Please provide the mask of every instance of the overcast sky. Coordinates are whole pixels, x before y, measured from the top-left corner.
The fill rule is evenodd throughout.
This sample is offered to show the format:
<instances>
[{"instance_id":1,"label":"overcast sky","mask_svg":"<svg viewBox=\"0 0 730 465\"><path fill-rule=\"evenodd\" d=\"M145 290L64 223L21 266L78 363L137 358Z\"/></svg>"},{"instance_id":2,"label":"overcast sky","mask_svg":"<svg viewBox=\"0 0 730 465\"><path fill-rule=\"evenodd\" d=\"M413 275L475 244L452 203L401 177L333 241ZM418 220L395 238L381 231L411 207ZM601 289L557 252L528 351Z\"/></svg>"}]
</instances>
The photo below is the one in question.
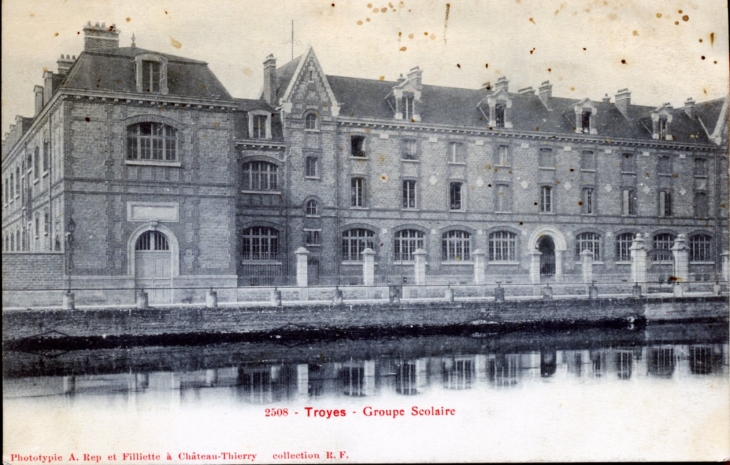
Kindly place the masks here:
<instances>
[{"instance_id":1,"label":"overcast sky","mask_svg":"<svg viewBox=\"0 0 730 465\"><path fill-rule=\"evenodd\" d=\"M291 59L291 23L294 19L294 56L298 56L311 44L327 74L393 80L414 66L420 66L425 84L474 88L505 75L510 81L510 91L551 80L555 96L599 99L606 93L613 97L619 88L630 87L634 103L653 105L669 102L678 107L690 96L699 102L728 94L728 14L725 0L666 0L600 1L523 0L343 1L222 0L218 1L2 0L2 129L5 133L17 114L33 116L33 85L41 84L44 67L55 71L59 54L79 54L83 47L83 27L87 21L113 23L121 30L120 45L128 46L134 32L137 46L206 61L234 97L255 98L262 87L262 61L273 52L280 66Z\"/></svg>"}]
</instances>

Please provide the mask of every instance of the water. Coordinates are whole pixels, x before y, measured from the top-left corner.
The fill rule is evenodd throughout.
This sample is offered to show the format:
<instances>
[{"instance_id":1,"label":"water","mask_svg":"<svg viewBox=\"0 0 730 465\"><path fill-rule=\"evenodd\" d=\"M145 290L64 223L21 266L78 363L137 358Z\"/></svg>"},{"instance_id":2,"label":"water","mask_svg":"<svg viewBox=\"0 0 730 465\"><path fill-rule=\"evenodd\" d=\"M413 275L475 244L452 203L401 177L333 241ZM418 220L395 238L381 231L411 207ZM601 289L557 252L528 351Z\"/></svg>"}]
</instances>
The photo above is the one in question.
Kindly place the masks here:
<instances>
[{"instance_id":1,"label":"water","mask_svg":"<svg viewBox=\"0 0 730 465\"><path fill-rule=\"evenodd\" d=\"M109 463L132 458L164 462L197 463L207 462L236 463L256 454L255 462L285 462L293 456L323 462L329 453L348 461L564 460L717 459L730 452L730 408L728 380L728 333L726 325L662 325L639 329L586 329L574 332L481 334L340 340L273 340L253 343L234 342L168 347L134 347L69 351L7 352L3 355L4 455L58 454L66 461L88 454Z\"/></svg>"}]
</instances>

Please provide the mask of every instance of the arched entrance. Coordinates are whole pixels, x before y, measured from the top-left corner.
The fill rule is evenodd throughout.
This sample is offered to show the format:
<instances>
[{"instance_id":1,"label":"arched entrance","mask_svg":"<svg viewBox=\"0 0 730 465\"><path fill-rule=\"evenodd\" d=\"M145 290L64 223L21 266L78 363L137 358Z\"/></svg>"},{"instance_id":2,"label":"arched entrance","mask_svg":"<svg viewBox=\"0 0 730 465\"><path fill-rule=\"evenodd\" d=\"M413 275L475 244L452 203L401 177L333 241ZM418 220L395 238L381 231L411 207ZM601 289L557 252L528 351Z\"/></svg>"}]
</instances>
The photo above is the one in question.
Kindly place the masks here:
<instances>
[{"instance_id":1,"label":"arched entrance","mask_svg":"<svg viewBox=\"0 0 730 465\"><path fill-rule=\"evenodd\" d=\"M556 273L555 244L553 240L550 236L544 235L537 241L537 250L541 253L540 260L540 274L541 278L554 277Z\"/></svg>"},{"instance_id":2,"label":"arched entrance","mask_svg":"<svg viewBox=\"0 0 730 465\"><path fill-rule=\"evenodd\" d=\"M143 233L137 238L135 245L135 280L136 288L147 290L150 303L171 303L172 258L170 244L166 235L159 231L151 230Z\"/></svg>"}]
</instances>

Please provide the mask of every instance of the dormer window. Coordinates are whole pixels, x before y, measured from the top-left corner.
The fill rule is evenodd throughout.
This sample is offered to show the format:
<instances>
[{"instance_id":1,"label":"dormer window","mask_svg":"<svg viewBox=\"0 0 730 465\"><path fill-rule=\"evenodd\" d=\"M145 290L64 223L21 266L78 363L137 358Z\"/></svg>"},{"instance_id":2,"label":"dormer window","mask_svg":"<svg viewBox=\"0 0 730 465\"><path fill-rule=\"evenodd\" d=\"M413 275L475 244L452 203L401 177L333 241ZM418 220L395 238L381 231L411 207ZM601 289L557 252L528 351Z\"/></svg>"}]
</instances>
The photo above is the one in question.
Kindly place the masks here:
<instances>
[{"instance_id":1,"label":"dormer window","mask_svg":"<svg viewBox=\"0 0 730 465\"><path fill-rule=\"evenodd\" d=\"M673 109L669 103L666 103L651 112L652 126L652 135L654 139L665 140L671 140L672 138L669 127L672 122L673 116Z\"/></svg>"},{"instance_id":2,"label":"dormer window","mask_svg":"<svg viewBox=\"0 0 730 465\"><path fill-rule=\"evenodd\" d=\"M252 139L271 139L271 116L268 112L262 111L249 112L249 137Z\"/></svg>"},{"instance_id":3,"label":"dormer window","mask_svg":"<svg viewBox=\"0 0 730 465\"><path fill-rule=\"evenodd\" d=\"M574 126L574 130L576 133L587 134L597 134L597 131L595 123L595 118L598 108L594 102L587 98L573 104L573 109L575 116L573 121L575 121Z\"/></svg>"},{"instance_id":4,"label":"dormer window","mask_svg":"<svg viewBox=\"0 0 730 465\"><path fill-rule=\"evenodd\" d=\"M581 125L581 129L582 133L588 134L590 133L591 125L591 112L587 110L582 111Z\"/></svg>"},{"instance_id":5,"label":"dormer window","mask_svg":"<svg viewBox=\"0 0 730 465\"><path fill-rule=\"evenodd\" d=\"M143 54L135 57L135 64L136 84L137 92L144 93L168 94L167 77L167 59L161 56L152 54Z\"/></svg>"},{"instance_id":6,"label":"dormer window","mask_svg":"<svg viewBox=\"0 0 730 465\"><path fill-rule=\"evenodd\" d=\"M658 121L657 128L657 132L660 140L662 140L666 139L668 132L667 133L668 126L668 122L666 117L660 117Z\"/></svg>"},{"instance_id":7,"label":"dormer window","mask_svg":"<svg viewBox=\"0 0 730 465\"><path fill-rule=\"evenodd\" d=\"M414 119L415 111L415 100L413 95L404 95L403 99L404 113L404 118L406 121L410 121Z\"/></svg>"},{"instance_id":8,"label":"dormer window","mask_svg":"<svg viewBox=\"0 0 730 465\"><path fill-rule=\"evenodd\" d=\"M160 88L160 66L159 62L151 61L143 61L142 64L143 68L142 72L143 82L143 90L146 92L159 92Z\"/></svg>"},{"instance_id":9,"label":"dormer window","mask_svg":"<svg viewBox=\"0 0 730 465\"><path fill-rule=\"evenodd\" d=\"M496 127L501 128L505 128L506 117L505 119L506 105L504 104L497 104L495 107L495 119Z\"/></svg>"}]
</instances>

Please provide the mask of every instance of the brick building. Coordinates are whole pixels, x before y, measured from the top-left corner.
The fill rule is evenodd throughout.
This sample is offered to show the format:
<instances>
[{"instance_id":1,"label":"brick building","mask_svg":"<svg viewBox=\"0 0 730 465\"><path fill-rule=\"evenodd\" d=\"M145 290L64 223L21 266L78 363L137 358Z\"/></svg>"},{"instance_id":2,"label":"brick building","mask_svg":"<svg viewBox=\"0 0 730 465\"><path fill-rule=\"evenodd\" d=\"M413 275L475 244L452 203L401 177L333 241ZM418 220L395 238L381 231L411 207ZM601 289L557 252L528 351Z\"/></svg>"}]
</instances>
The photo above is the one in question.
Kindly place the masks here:
<instances>
[{"instance_id":1,"label":"brick building","mask_svg":"<svg viewBox=\"0 0 730 465\"><path fill-rule=\"evenodd\" d=\"M399 281L413 276L414 251L425 250L429 276L435 281L470 282L475 254L484 253L487 281L529 282L531 262L539 261L539 279L569 281L580 274L580 252L590 250L598 277L621 280L629 273L632 241L640 232L649 247L651 277L671 275L673 239L686 234L693 280L715 280L720 270L720 254L727 249L727 98L698 103L688 98L683 107L635 105L627 88L599 101L553 97L550 82L511 93L506 77L476 90L423 85L421 69L413 68L396 82L325 75L313 50L278 68L273 55L264 62L264 87L260 100L233 99L203 62L120 45L116 28L89 24L84 28L85 48L78 58L61 57L57 72L45 71L43 86L35 86L36 115L31 118L19 117L3 142L3 250L10 253L63 255L77 287L157 289L156 300L183 299L186 294L169 288L239 286L290 283L296 269L295 249L307 248L310 284L359 282L364 248L374 249L378 279ZM72 242L67 241L69 220L76 224Z\"/></svg>"}]
</instances>

